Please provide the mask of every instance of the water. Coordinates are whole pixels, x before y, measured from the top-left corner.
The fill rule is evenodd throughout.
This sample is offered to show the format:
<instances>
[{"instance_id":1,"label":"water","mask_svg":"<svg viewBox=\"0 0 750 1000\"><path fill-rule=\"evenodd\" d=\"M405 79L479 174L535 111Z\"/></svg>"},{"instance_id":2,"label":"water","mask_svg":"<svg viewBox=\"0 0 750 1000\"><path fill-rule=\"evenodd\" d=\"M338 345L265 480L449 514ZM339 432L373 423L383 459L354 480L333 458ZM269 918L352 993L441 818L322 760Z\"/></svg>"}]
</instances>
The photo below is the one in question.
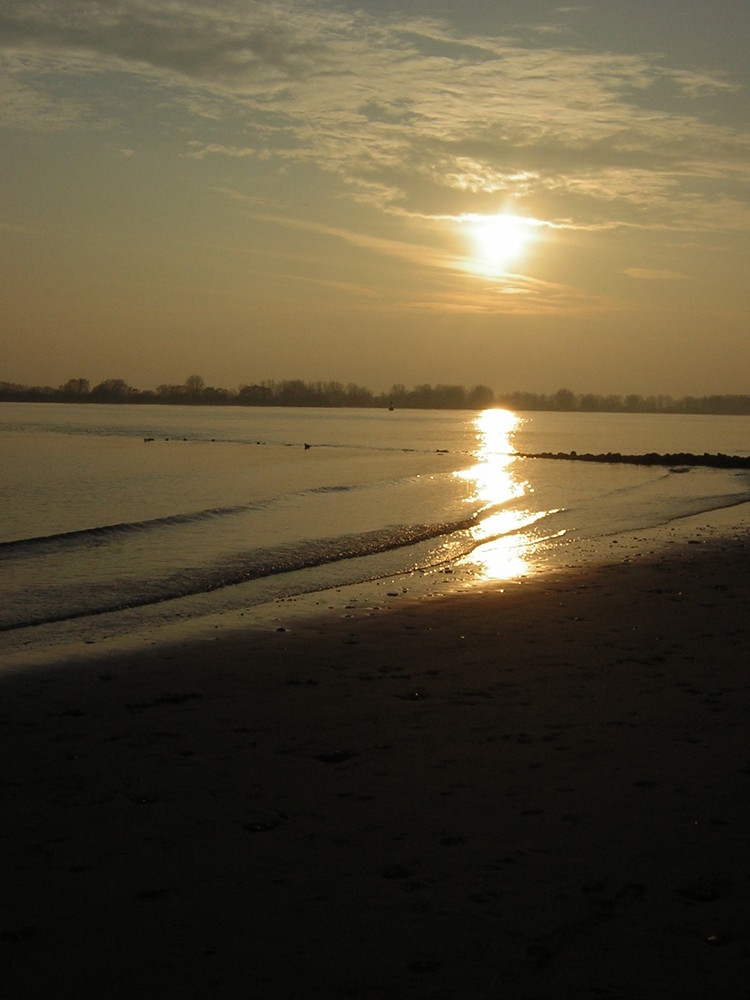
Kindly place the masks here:
<instances>
[{"instance_id":1,"label":"water","mask_svg":"<svg viewBox=\"0 0 750 1000\"><path fill-rule=\"evenodd\" d=\"M83 637L115 636L140 628L267 604L279 598L372 580L423 578L458 565L486 578L506 579L534 572L577 546L749 499L750 481L747 472L697 468L681 475L666 468L519 459L515 452L719 452L748 455L750 418L606 414L510 414L505 411L460 412L0 404L0 642L8 651L49 646Z\"/></svg>"}]
</instances>

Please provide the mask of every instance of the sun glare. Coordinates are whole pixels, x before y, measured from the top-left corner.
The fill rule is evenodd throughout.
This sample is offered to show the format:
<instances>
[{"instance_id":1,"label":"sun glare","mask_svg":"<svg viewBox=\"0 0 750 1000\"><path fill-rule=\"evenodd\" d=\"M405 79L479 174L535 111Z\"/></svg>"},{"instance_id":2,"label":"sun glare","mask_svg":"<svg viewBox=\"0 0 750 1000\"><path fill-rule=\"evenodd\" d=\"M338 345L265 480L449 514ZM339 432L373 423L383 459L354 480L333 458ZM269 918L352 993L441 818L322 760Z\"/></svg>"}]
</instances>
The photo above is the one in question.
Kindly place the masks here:
<instances>
[{"instance_id":1,"label":"sun glare","mask_svg":"<svg viewBox=\"0 0 750 1000\"><path fill-rule=\"evenodd\" d=\"M472 501L480 501L485 509L498 508L495 512L480 519L471 531L477 546L464 562L473 566L483 580L500 580L522 575L529 571L526 555L531 542L519 529L533 522L535 515L524 508L503 507L524 496L527 486L512 470L516 452L510 437L520 422L515 413L502 409L488 409L478 415L475 421L477 435L476 464L455 474L474 485Z\"/></svg>"},{"instance_id":2,"label":"sun glare","mask_svg":"<svg viewBox=\"0 0 750 1000\"><path fill-rule=\"evenodd\" d=\"M527 248L532 235L532 221L523 217L505 213L492 215L471 215L465 217L473 247L472 269L480 273L491 274L503 273L514 261L519 259Z\"/></svg>"}]
</instances>

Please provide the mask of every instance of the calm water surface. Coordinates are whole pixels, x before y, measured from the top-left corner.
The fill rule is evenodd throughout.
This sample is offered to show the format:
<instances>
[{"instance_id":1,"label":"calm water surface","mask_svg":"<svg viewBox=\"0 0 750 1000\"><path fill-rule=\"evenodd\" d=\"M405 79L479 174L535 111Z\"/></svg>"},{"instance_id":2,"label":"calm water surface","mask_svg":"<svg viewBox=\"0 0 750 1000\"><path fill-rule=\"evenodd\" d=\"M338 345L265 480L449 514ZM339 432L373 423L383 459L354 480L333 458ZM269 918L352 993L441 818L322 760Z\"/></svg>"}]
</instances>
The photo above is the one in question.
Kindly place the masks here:
<instances>
[{"instance_id":1,"label":"calm water surface","mask_svg":"<svg viewBox=\"0 0 750 1000\"><path fill-rule=\"evenodd\" d=\"M502 579L530 573L576 543L670 522L675 518L744 501L750 496L748 473L700 468L679 474L666 468L557 462L518 458L516 452L721 452L746 456L750 447L750 418L595 414L511 414L506 411L462 412L0 404L0 510L0 641L9 649L165 622L262 604L283 597L364 581L438 572L463 561L485 576Z\"/></svg>"}]
</instances>

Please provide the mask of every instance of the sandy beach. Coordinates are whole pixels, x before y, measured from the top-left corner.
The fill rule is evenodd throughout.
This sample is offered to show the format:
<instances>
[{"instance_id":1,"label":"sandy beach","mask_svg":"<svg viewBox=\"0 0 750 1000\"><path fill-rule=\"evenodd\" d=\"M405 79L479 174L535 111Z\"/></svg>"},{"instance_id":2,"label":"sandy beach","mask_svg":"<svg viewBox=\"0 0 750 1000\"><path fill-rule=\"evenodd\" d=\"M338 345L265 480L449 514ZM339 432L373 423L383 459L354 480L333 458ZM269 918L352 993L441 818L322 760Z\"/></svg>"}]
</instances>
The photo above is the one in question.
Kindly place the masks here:
<instances>
[{"instance_id":1,"label":"sandy beach","mask_svg":"<svg viewBox=\"0 0 750 1000\"><path fill-rule=\"evenodd\" d=\"M22 997L523 998L745 998L750 996L750 686L748 651L750 537L745 529L706 537L687 531L666 550L612 559L593 570L562 568L541 578L370 607L363 604L280 623L119 654L98 655L0 674L2 762L0 952L5 996Z\"/></svg>"}]
</instances>

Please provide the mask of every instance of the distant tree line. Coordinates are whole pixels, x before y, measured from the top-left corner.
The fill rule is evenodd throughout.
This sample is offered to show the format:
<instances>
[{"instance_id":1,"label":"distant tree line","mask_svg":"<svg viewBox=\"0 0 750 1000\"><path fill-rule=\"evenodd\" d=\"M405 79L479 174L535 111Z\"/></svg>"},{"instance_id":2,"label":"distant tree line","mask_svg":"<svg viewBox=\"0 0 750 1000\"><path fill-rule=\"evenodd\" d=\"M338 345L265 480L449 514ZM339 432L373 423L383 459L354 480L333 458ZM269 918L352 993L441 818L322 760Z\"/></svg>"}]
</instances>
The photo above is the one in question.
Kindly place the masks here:
<instances>
[{"instance_id":1,"label":"distant tree line","mask_svg":"<svg viewBox=\"0 0 750 1000\"><path fill-rule=\"evenodd\" d=\"M750 415L750 395L714 395L699 397L689 396L678 398L663 394L643 396L638 394L618 395L576 394L568 389L561 389L550 395L525 392L515 392L499 396L495 403L513 410L531 411L583 412L663 413L717 415Z\"/></svg>"},{"instance_id":2,"label":"distant tree line","mask_svg":"<svg viewBox=\"0 0 750 1000\"><path fill-rule=\"evenodd\" d=\"M32 387L0 381L0 401L33 402L152 403L195 405L232 405L253 406L395 408L402 409L480 409L497 406L519 411L659 413L750 415L750 395L720 395L674 398L667 395L612 395L578 394L564 388L550 394L515 392L497 395L486 385L470 387L446 384L422 384L409 389L401 384L394 384L389 391L376 394L358 385L333 381L306 382L299 380L267 381L241 384L236 390L207 386L200 375L191 375L181 385L163 384L152 390L139 390L121 379L107 379L93 386L84 378L74 378L57 387Z\"/></svg>"},{"instance_id":3,"label":"distant tree line","mask_svg":"<svg viewBox=\"0 0 750 1000\"><path fill-rule=\"evenodd\" d=\"M264 381L251 384L241 384L237 390L207 386L201 376L191 374L182 385L162 384L154 390L141 390L131 386L121 379L107 379L93 386L84 378L71 379L59 387L31 387L0 381L0 401L122 403L160 403L198 405L227 405L305 407L384 407L448 409L479 409L494 405L495 398L492 389L481 385L468 389L458 385L419 385L411 389L395 384L390 391L377 394L353 383L344 384L336 381L305 382L300 380Z\"/></svg>"}]
</instances>

